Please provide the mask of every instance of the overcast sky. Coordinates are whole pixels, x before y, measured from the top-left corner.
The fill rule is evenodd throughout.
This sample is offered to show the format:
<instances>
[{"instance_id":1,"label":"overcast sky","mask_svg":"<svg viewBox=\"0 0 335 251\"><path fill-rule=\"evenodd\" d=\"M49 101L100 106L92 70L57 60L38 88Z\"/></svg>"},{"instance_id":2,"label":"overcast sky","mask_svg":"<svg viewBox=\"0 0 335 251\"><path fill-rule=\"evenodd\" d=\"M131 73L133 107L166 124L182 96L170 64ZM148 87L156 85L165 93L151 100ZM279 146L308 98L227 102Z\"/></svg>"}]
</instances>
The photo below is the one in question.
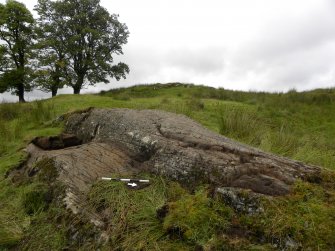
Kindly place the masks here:
<instances>
[{"instance_id":1,"label":"overcast sky","mask_svg":"<svg viewBox=\"0 0 335 251\"><path fill-rule=\"evenodd\" d=\"M119 20L127 24L130 32L128 44L124 48L124 55L118 59L128 64L131 71L126 80L118 81L112 80L109 85L99 84L83 92L93 92L118 86L126 86L143 83L168 82L174 81L201 84L230 89L249 90L286 91L292 88L303 90L315 88L335 86L335 0L184 0L111 0L101 0L101 4L111 13L120 14ZM23 0L31 11L38 0ZM0 94L0 98L8 98L8 95ZM71 90L66 90L62 92L71 92ZM6 0L0 0L2 4Z\"/></svg>"}]
</instances>

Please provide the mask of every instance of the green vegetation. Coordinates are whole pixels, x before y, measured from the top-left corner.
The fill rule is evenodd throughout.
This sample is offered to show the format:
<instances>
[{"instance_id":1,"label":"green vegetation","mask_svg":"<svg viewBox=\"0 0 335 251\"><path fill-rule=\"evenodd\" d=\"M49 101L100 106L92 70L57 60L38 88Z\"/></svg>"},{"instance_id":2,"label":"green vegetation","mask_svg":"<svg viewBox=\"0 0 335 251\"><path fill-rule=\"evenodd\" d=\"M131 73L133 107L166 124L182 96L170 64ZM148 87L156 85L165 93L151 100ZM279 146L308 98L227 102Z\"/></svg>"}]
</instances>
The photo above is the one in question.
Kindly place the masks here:
<instances>
[{"instance_id":1,"label":"green vegetation","mask_svg":"<svg viewBox=\"0 0 335 251\"><path fill-rule=\"evenodd\" d=\"M176 232L184 239L190 242L193 242L201 246L205 245L216 233L227 229L232 215L232 210L221 203L209 198L204 189L198 191L193 195L187 194L183 196L176 201L169 203L169 211L164 220L163 226L166 231Z\"/></svg>"},{"instance_id":2,"label":"green vegetation","mask_svg":"<svg viewBox=\"0 0 335 251\"><path fill-rule=\"evenodd\" d=\"M109 13L105 8L100 5L100 0L60 0L56 1L46 0L39 0L35 8L38 16L36 20L24 4L15 0L7 0L5 4L0 4L0 92L11 91L19 97L19 102L25 102L24 93L35 88L52 93L52 97L57 94L58 89L66 85L73 88L75 94L79 94L84 85L93 85L97 83L109 83L109 78L124 79L129 72L129 68L126 64L121 62L114 64L113 54L123 54L122 46L127 43L129 32L126 24L118 22L118 15Z\"/></svg>"},{"instance_id":3,"label":"green vegetation","mask_svg":"<svg viewBox=\"0 0 335 251\"><path fill-rule=\"evenodd\" d=\"M265 213L262 217L262 219L254 217L251 222L251 228L260 227L268 238L277 239L278 242L282 241L289 236L296 241L303 243L305 249L309 248L319 250L326 250L330 247L335 247L335 228L328 225L330 220L332 221L335 212L335 208L332 204L334 203L334 191L331 191L331 194L321 187L302 182L296 182L292 195L277 199L264 202Z\"/></svg>"},{"instance_id":4,"label":"green vegetation","mask_svg":"<svg viewBox=\"0 0 335 251\"><path fill-rule=\"evenodd\" d=\"M118 15L111 14L104 8L100 4L99 0L82 1L74 0L62 1L39 0L36 10L39 15L38 22L39 54L38 58L41 66L47 67L46 74L37 74L42 77L40 82L45 89L50 90L54 89L53 96L57 94L57 88L61 87L63 82L74 89L74 94L79 94L84 85L93 85L97 83L109 83L108 77L117 79L124 78L129 71L128 66L123 63L113 64L113 54L122 55L122 46L127 43L129 33L126 25L118 21Z\"/></svg>"},{"instance_id":5,"label":"green vegetation","mask_svg":"<svg viewBox=\"0 0 335 251\"><path fill-rule=\"evenodd\" d=\"M298 181L295 185L292 194L279 198L262 200L263 214L251 215L235 212L221 201L210 196L210 188L199 187L195 193L188 191L176 184L158 177L149 177L155 181L151 186L138 191L128 190L122 184L99 182L93 186L87 198L88 206L107 217L109 241L100 248L108 250L111 246L126 250L193 250L201 246L206 250L270 250L283 245L293 239L302 249L321 250L332 250L335 245L335 183L335 118L333 114L335 110L335 89L326 89L300 93L293 91L285 94L275 93L237 92L200 86L177 84L139 86L102 93L98 95L61 95L51 99L22 104L0 104L0 250L18 245L19 249L38 250L58 250L70 246L69 239L73 230L69 223L81 229L77 239L72 241L72 248L85 250L97 248L95 243L84 240L95 237L95 229L89 223L70 215L62 206L59 196L62 187L48 187L56 175L49 160L36 164L36 168L46 167L36 179L18 183L13 182L5 176L8 171L19 166L27 158L21 150L33 137L59 134L63 125L55 119L62 114L89 107L124 107L138 109L160 109L185 115L194 119L209 129L264 150L324 167L323 182L319 184L312 184ZM163 217L158 217L158 212L164 211L164 207L169 208Z\"/></svg>"},{"instance_id":6,"label":"green vegetation","mask_svg":"<svg viewBox=\"0 0 335 251\"><path fill-rule=\"evenodd\" d=\"M30 70L28 66L32 57L31 53L34 36L34 19L32 15L25 5L14 0L9 0L4 4L0 4L0 84L0 93L9 90L14 91L19 97L19 102L24 102L24 94L25 90L30 90L32 87L29 77Z\"/></svg>"},{"instance_id":7,"label":"green vegetation","mask_svg":"<svg viewBox=\"0 0 335 251\"><path fill-rule=\"evenodd\" d=\"M46 209L48 205L47 203L47 199L49 191L48 192L48 187L47 187L43 185L37 184L34 188L29 191L25 192L22 197L22 206L25 210L26 214L31 215L35 214Z\"/></svg>"}]
</instances>

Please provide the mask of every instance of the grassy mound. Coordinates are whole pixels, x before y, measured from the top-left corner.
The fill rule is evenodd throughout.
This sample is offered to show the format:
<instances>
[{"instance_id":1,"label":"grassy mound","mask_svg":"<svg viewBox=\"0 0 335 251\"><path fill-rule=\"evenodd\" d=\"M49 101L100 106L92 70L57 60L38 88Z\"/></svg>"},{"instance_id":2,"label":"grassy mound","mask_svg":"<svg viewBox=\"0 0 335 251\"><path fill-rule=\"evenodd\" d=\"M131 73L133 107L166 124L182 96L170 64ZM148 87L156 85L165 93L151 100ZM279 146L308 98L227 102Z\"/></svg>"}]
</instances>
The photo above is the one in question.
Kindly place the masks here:
<instances>
[{"instance_id":1,"label":"grassy mound","mask_svg":"<svg viewBox=\"0 0 335 251\"><path fill-rule=\"evenodd\" d=\"M297 182L291 195L262 201L264 212L260 215L250 215L236 212L227 205L213 197L207 187L200 187L195 191L188 191L175 184L158 177L151 177L155 182L150 187L137 191L128 190L122 184L112 183L98 183L93 186L87 200L90 207L98 212L106 215L108 241L99 245L107 250L112 246L124 250L172 250L193 250L199 248L206 250L268 250L289 247L316 250L330 250L335 248L335 221L334 216L335 187L334 183L335 157L335 118L332 114L335 110L335 89L326 89L300 93L293 91L286 93L239 92L200 86L186 85L176 83L165 85L158 84L113 90L96 95L61 95L52 99L22 104L0 104L0 248L5 250L14 247L33 250L57 250L69 247L87 249L96 248L96 229L90 224L70 215L61 205L59 198L49 191L50 174L55 175L52 169L45 169L45 177L15 186L5 175L12 168L19 167L26 157L21 150L33 137L55 135L61 132L63 125L55 120L60 115L80 109L91 107L118 107L138 109L160 109L189 116L213 131L270 152L324 167L326 173L318 183ZM69 222L81 230L73 240L75 233Z\"/></svg>"}]
</instances>

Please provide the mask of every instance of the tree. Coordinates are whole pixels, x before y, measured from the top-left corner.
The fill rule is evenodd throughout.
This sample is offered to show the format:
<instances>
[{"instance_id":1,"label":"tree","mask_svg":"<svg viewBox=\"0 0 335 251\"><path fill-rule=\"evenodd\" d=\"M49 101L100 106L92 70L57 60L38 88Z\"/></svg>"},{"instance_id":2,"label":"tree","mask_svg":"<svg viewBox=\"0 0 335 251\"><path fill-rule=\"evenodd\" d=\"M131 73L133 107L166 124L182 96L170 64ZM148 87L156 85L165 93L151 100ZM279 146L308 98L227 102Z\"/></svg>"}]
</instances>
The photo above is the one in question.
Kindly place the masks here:
<instances>
[{"instance_id":1,"label":"tree","mask_svg":"<svg viewBox=\"0 0 335 251\"><path fill-rule=\"evenodd\" d=\"M126 44L129 33L126 25L118 21L118 16L114 14L109 14L107 10L100 5L100 0L62 0L54 2L44 9L39 7L41 3L50 2L50 0L39 1L37 9L41 9L41 13L44 17L44 12L49 11L48 17L52 18L51 22L57 27L55 32L52 36L57 35L57 43L60 42L66 50L64 56L64 67L62 71L66 79L66 84L72 87L75 94L79 94L84 85L93 85L100 82L109 83L108 77L113 77L118 80L125 77L129 70L128 66L123 63L113 64L113 54L122 55L122 45Z\"/></svg>"},{"instance_id":2,"label":"tree","mask_svg":"<svg viewBox=\"0 0 335 251\"><path fill-rule=\"evenodd\" d=\"M25 90L30 90L32 87L29 80L29 74L30 70L28 65L31 54L30 54L34 36L33 29L34 23L34 19L31 13L22 3L13 0L9 0L4 4L0 4L0 39L2 43L0 51L0 91L2 92L10 90L19 96L19 101L24 103L24 94Z\"/></svg>"},{"instance_id":3,"label":"tree","mask_svg":"<svg viewBox=\"0 0 335 251\"><path fill-rule=\"evenodd\" d=\"M38 70L36 72L35 77L35 81L41 90L47 92L51 91L52 96L56 96L58 89L63 87L65 82L65 68L67 67L65 57L66 47L66 43L64 40L62 29L63 18L54 14L53 12L55 3L49 0L38 0L38 4L35 9L39 15L36 27L37 41L36 49L38 50L37 63Z\"/></svg>"},{"instance_id":4,"label":"tree","mask_svg":"<svg viewBox=\"0 0 335 251\"><path fill-rule=\"evenodd\" d=\"M6 55L6 47L4 45L0 45L0 73L5 71L7 62L5 55ZM4 92L7 90L7 86L6 88L4 84L3 86L1 79L1 75L0 77L0 93Z\"/></svg>"}]
</instances>

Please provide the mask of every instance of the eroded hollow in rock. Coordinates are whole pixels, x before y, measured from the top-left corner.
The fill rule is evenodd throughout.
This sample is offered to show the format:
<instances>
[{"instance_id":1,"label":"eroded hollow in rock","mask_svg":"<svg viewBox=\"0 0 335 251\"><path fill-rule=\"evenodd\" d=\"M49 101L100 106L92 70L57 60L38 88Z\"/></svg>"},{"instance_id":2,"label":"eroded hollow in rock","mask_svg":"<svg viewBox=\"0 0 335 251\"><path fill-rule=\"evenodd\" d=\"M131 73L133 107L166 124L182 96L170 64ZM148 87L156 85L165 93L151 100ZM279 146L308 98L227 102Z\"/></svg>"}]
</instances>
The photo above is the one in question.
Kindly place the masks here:
<instances>
[{"instance_id":1,"label":"eroded hollow in rock","mask_svg":"<svg viewBox=\"0 0 335 251\"><path fill-rule=\"evenodd\" d=\"M82 144L82 141L74 135L70 134L63 133L57 136L45 137L37 137L31 141L33 144L44 150L54 150L61 149Z\"/></svg>"}]
</instances>

